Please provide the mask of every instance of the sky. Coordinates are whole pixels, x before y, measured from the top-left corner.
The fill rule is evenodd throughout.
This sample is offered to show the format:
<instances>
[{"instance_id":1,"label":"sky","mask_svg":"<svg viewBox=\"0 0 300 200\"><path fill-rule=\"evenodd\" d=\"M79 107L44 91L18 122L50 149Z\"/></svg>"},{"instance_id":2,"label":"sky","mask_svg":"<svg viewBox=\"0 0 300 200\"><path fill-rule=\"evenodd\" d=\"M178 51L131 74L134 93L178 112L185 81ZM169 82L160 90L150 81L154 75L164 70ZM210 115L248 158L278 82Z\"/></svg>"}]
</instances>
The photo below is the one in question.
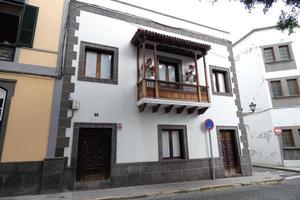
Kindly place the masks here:
<instances>
[{"instance_id":1,"label":"sky","mask_svg":"<svg viewBox=\"0 0 300 200\"><path fill-rule=\"evenodd\" d=\"M280 1L273 6L265 15L263 12L263 6L259 5L250 13L246 10L244 5L237 1L231 0L219 0L216 3L212 4L210 0L121 0L123 1L143 7L161 12L178 17L190 20L202 24L230 32L232 41L235 42L253 29L268 26L275 26L282 8L284 8L284 4Z\"/></svg>"}]
</instances>

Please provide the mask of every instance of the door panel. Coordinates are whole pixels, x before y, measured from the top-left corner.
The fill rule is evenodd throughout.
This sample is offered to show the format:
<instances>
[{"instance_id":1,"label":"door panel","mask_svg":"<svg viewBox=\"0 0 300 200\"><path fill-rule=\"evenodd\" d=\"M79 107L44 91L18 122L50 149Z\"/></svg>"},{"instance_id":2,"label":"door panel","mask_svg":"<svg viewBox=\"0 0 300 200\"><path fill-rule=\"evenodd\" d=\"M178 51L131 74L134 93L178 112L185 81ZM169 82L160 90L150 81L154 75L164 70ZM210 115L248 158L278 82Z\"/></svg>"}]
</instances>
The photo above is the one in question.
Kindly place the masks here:
<instances>
[{"instance_id":1,"label":"door panel","mask_svg":"<svg viewBox=\"0 0 300 200\"><path fill-rule=\"evenodd\" d=\"M234 137L235 132L233 131L227 130L224 130L220 131L221 136L221 140L222 150L221 148L223 159L225 176L229 176L236 175L239 171L237 153L237 149L235 141L235 135Z\"/></svg>"},{"instance_id":2,"label":"door panel","mask_svg":"<svg viewBox=\"0 0 300 200\"><path fill-rule=\"evenodd\" d=\"M105 179L109 178L110 173L111 139L111 129L101 129L83 128L85 129L80 129L79 138L78 154L77 165L77 181L98 180Z\"/></svg>"}]
</instances>

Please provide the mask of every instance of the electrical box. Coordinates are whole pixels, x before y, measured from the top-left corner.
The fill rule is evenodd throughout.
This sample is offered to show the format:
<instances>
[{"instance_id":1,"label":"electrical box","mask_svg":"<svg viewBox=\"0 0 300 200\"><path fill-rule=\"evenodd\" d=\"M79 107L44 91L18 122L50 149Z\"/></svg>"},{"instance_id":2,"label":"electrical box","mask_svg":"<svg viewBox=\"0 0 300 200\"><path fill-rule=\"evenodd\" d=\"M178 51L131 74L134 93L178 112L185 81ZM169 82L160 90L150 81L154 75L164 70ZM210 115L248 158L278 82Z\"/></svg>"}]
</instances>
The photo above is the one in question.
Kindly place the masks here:
<instances>
[{"instance_id":1,"label":"electrical box","mask_svg":"<svg viewBox=\"0 0 300 200\"><path fill-rule=\"evenodd\" d=\"M74 100L73 98L72 103L72 110L79 110L80 108L80 102L78 100Z\"/></svg>"}]
</instances>

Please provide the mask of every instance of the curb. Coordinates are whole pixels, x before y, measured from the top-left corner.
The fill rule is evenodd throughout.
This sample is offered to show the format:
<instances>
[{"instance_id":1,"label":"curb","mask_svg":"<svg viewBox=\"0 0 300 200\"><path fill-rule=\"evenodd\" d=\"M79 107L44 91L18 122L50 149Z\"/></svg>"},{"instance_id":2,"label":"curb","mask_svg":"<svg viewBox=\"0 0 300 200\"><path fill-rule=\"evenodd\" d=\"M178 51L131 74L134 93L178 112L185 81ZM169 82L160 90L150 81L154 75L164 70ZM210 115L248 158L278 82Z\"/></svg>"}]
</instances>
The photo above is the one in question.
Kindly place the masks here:
<instances>
[{"instance_id":1,"label":"curb","mask_svg":"<svg viewBox=\"0 0 300 200\"><path fill-rule=\"evenodd\" d=\"M194 192L206 192L211 191L224 190L236 188L251 186L260 185L273 185L281 183L283 181L283 177L278 179L274 179L264 180L249 182L240 183L228 184L213 185L209 186L205 186L197 188L183 189L174 190L166 191L161 191L149 193L133 195L119 196L104 197L98 198L88 199L91 200L121 200L136 199L143 198L156 197L164 195L177 194L187 193Z\"/></svg>"},{"instance_id":2,"label":"curb","mask_svg":"<svg viewBox=\"0 0 300 200\"><path fill-rule=\"evenodd\" d=\"M280 170L284 171L288 171L293 172L300 173L300 170L288 168L280 167L276 166L264 165L256 164L252 164L253 167L263 168L272 169Z\"/></svg>"}]
</instances>

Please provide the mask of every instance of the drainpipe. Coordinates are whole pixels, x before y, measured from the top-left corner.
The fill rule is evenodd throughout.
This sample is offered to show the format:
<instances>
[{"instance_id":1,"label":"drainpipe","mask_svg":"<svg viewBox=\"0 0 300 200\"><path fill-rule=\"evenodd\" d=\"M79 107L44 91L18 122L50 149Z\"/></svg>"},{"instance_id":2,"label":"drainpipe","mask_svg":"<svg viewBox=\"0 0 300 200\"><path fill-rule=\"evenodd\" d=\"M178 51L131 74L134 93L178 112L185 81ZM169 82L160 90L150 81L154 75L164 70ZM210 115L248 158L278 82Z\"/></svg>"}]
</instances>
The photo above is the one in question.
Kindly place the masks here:
<instances>
[{"instance_id":1,"label":"drainpipe","mask_svg":"<svg viewBox=\"0 0 300 200\"><path fill-rule=\"evenodd\" d=\"M69 0L65 0L63 13L62 26L61 25L60 43L59 58L57 64L59 66L57 78L55 80L53 96L52 104L51 117L51 121L48 139L48 145L46 158L54 158L55 156L56 140L57 140L58 128L60 109L61 98L62 92L63 78L64 62L66 47L65 48L67 34L69 25L69 14L71 2L74 0L67 1Z\"/></svg>"}]
</instances>

